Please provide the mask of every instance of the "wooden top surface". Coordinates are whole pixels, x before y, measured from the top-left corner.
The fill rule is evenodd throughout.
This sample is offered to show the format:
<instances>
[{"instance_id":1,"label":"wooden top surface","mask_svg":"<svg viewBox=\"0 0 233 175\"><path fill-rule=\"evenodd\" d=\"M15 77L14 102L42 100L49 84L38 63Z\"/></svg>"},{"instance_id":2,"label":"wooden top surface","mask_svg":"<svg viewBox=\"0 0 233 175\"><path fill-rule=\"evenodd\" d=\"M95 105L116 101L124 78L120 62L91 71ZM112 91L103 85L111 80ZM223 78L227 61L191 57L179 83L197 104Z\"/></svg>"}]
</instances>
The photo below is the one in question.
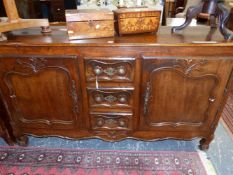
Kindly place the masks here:
<instances>
[{"instance_id":1,"label":"wooden top surface","mask_svg":"<svg viewBox=\"0 0 233 175\"><path fill-rule=\"evenodd\" d=\"M118 13L131 13L146 12L151 12L158 11L158 10L147 8L120 8L122 9L118 9L113 12Z\"/></svg>"},{"instance_id":2,"label":"wooden top surface","mask_svg":"<svg viewBox=\"0 0 233 175\"><path fill-rule=\"evenodd\" d=\"M91 39L73 40L69 40L68 37L66 27L62 26L57 26L52 28L53 32L50 34L41 34L41 29L39 28L28 29L15 31L11 33L8 33L8 41L0 42L0 46L6 45L29 46L45 45L54 46L144 46L148 47L153 46L233 46L233 41L227 42L219 32L217 29L211 36L210 34L210 29L208 26L196 27L189 27L182 31L179 31L179 33L171 34L171 27L160 27L157 34L146 33L148 34L127 35L120 37L119 36L106 38Z\"/></svg>"}]
</instances>

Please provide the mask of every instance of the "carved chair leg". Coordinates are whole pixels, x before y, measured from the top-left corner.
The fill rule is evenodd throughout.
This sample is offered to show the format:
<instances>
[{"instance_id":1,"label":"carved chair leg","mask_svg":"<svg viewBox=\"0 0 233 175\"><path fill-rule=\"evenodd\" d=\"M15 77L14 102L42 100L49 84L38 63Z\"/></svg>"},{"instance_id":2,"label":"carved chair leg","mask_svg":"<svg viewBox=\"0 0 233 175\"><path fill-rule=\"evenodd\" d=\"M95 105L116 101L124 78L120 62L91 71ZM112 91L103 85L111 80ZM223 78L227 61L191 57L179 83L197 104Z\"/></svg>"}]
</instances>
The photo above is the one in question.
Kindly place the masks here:
<instances>
[{"instance_id":1,"label":"carved chair leg","mask_svg":"<svg viewBox=\"0 0 233 175\"><path fill-rule=\"evenodd\" d=\"M4 41L7 40L7 37L5 36L6 35L0 32L0 41Z\"/></svg>"},{"instance_id":2,"label":"carved chair leg","mask_svg":"<svg viewBox=\"0 0 233 175\"><path fill-rule=\"evenodd\" d=\"M209 149L209 145L212 140L214 139L214 135L210 135L210 136L206 138L202 138L200 141L200 143L199 147L201 150L205 150Z\"/></svg>"},{"instance_id":3,"label":"carved chair leg","mask_svg":"<svg viewBox=\"0 0 233 175\"><path fill-rule=\"evenodd\" d=\"M18 138L17 137L17 141L18 145L23 146L27 146L28 144L28 137L24 135L25 136L22 136Z\"/></svg>"},{"instance_id":4,"label":"carved chair leg","mask_svg":"<svg viewBox=\"0 0 233 175\"><path fill-rule=\"evenodd\" d=\"M233 40L233 34L228 33L228 32L225 25L228 19L229 15L230 14L228 10L224 5L225 4L220 3L218 4L219 14L219 29L221 33L227 41L228 40Z\"/></svg>"},{"instance_id":5,"label":"carved chair leg","mask_svg":"<svg viewBox=\"0 0 233 175\"><path fill-rule=\"evenodd\" d=\"M206 36L206 41L211 41L212 39L212 37L217 30L217 28L213 28L211 27L209 32L208 33L207 38Z\"/></svg>"},{"instance_id":6,"label":"carved chair leg","mask_svg":"<svg viewBox=\"0 0 233 175\"><path fill-rule=\"evenodd\" d=\"M173 27L172 30L173 33L179 30L181 30L188 26L191 23L192 19L196 17L197 15L198 14L202 12L203 4L205 3L201 2L199 5L195 6L193 6L189 7L189 8L186 14L186 18L184 23L180 26Z\"/></svg>"},{"instance_id":7,"label":"carved chair leg","mask_svg":"<svg viewBox=\"0 0 233 175\"><path fill-rule=\"evenodd\" d=\"M216 16L214 15L210 15L210 20L209 18L211 28L216 28L217 27L216 20Z\"/></svg>"}]
</instances>

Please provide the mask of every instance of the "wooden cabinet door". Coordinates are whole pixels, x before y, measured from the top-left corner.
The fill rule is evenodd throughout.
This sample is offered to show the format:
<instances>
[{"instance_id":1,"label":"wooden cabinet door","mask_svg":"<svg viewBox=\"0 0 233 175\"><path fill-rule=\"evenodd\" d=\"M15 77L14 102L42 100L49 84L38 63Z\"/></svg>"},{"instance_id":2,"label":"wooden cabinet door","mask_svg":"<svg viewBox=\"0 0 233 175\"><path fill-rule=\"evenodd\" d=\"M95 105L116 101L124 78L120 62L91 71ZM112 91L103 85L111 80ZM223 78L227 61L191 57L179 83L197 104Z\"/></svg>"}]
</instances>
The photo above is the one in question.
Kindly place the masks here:
<instances>
[{"instance_id":1,"label":"wooden cabinet door","mask_svg":"<svg viewBox=\"0 0 233 175\"><path fill-rule=\"evenodd\" d=\"M80 121L79 114L81 113L80 94L78 72L75 63L75 56L5 56L1 56L0 63L0 79L1 77L0 87L2 91L3 98L7 105L8 110L10 114L13 125L20 125L19 129L28 128L36 129L39 128L46 128L45 133L51 129L70 129L74 128L78 130Z\"/></svg>"},{"instance_id":2,"label":"wooden cabinet door","mask_svg":"<svg viewBox=\"0 0 233 175\"><path fill-rule=\"evenodd\" d=\"M196 129L207 130L214 126L218 119L217 114L221 106L221 104L228 81L232 71L233 59L209 58L204 58L200 57L196 58L168 58L144 57L143 64L143 70L141 90L142 90L141 103L141 112L140 125L141 129L164 130L168 131L179 130L194 130Z\"/></svg>"}]
</instances>

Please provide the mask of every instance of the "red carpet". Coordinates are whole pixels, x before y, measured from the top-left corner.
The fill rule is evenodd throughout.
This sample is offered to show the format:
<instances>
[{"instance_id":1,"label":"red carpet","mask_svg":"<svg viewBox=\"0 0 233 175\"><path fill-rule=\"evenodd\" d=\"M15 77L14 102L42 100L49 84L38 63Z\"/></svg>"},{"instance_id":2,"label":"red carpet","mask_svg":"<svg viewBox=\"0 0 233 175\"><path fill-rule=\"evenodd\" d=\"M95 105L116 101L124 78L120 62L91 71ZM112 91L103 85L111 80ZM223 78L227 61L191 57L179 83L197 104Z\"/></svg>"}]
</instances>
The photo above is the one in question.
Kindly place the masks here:
<instances>
[{"instance_id":1,"label":"red carpet","mask_svg":"<svg viewBox=\"0 0 233 175\"><path fill-rule=\"evenodd\" d=\"M3 175L76 175L207 175L197 152L153 151L113 151L91 150L65 149L52 149L34 148L30 147L26 148L12 147L0 147L0 174Z\"/></svg>"}]
</instances>

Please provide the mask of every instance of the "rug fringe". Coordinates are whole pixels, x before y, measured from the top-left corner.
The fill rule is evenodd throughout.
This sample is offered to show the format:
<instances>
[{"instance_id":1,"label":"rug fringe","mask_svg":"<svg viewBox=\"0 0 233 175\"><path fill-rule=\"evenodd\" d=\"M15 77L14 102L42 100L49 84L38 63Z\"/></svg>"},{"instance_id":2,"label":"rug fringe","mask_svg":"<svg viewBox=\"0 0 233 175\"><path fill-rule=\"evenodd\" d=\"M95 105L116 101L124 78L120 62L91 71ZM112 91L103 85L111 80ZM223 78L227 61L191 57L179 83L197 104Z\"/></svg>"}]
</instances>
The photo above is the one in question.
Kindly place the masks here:
<instances>
[{"instance_id":1,"label":"rug fringe","mask_svg":"<svg viewBox=\"0 0 233 175\"><path fill-rule=\"evenodd\" d=\"M216 171L212 163L208 158L207 153L203 151L197 150L198 153L201 160L206 171L207 175L217 175Z\"/></svg>"}]
</instances>

